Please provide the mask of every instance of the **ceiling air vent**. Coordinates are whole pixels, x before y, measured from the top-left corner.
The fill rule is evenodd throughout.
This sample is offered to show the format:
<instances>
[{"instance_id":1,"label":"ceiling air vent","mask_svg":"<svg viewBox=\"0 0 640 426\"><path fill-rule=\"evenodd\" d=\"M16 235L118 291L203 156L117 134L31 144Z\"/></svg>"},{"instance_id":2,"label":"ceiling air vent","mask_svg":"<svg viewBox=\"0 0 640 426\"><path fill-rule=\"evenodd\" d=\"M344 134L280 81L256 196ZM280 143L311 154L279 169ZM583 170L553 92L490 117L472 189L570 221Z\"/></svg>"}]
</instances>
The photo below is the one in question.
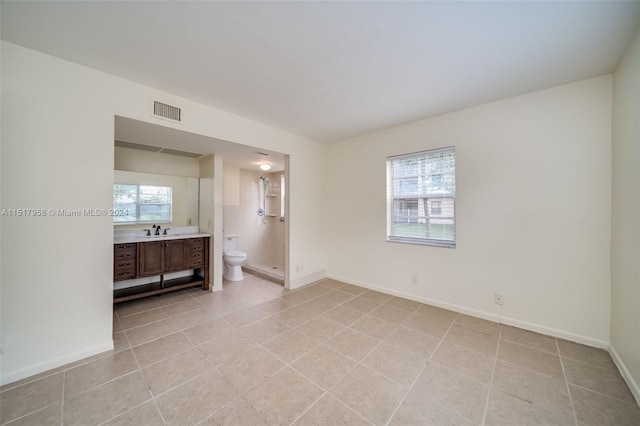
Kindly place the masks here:
<instances>
[{"instance_id":1,"label":"ceiling air vent","mask_svg":"<svg viewBox=\"0 0 640 426\"><path fill-rule=\"evenodd\" d=\"M171 120L178 122L181 122L181 109L177 107L166 104L156 101L154 101L153 112L155 116Z\"/></svg>"}]
</instances>

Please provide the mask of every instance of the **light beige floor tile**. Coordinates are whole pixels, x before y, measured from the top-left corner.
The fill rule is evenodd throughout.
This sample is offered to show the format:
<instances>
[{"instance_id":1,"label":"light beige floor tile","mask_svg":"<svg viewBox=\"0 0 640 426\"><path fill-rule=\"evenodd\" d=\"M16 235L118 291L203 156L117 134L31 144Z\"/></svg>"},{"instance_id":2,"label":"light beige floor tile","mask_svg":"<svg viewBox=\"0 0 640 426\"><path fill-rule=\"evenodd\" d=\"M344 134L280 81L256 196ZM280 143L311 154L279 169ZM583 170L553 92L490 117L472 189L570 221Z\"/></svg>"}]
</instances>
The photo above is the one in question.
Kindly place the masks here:
<instances>
[{"instance_id":1,"label":"light beige floor tile","mask_svg":"<svg viewBox=\"0 0 640 426\"><path fill-rule=\"evenodd\" d=\"M169 318L169 315L160 308L150 310L134 314L124 317L120 318L120 322L124 330L126 330L148 324Z\"/></svg>"},{"instance_id":2,"label":"light beige floor tile","mask_svg":"<svg viewBox=\"0 0 640 426\"><path fill-rule=\"evenodd\" d=\"M107 426L129 426L133 425L148 426L163 426L164 423L153 401L150 401L130 411L111 420L104 425Z\"/></svg>"},{"instance_id":3,"label":"light beige floor tile","mask_svg":"<svg viewBox=\"0 0 640 426\"><path fill-rule=\"evenodd\" d=\"M345 376L356 364L356 362L333 350L324 345L322 345L314 349L292 364L292 367L325 389L329 389Z\"/></svg>"},{"instance_id":4,"label":"light beige floor tile","mask_svg":"<svg viewBox=\"0 0 640 426\"><path fill-rule=\"evenodd\" d=\"M516 343L546 352L557 353L557 347L555 338L548 336L514 327L503 325L502 330L501 339Z\"/></svg>"},{"instance_id":5,"label":"light beige floor tile","mask_svg":"<svg viewBox=\"0 0 640 426\"><path fill-rule=\"evenodd\" d=\"M170 318L158 322L125 331L131 346L136 346L174 333L180 330L179 325Z\"/></svg>"},{"instance_id":6,"label":"light beige floor tile","mask_svg":"<svg viewBox=\"0 0 640 426\"><path fill-rule=\"evenodd\" d=\"M370 312L379 307L381 303L370 300L361 295L360 295L344 303L343 306L366 314Z\"/></svg>"},{"instance_id":7,"label":"light beige floor tile","mask_svg":"<svg viewBox=\"0 0 640 426\"><path fill-rule=\"evenodd\" d=\"M133 351L141 367L143 368L154 363L194 347L190 340L181 332L179 332L135 347L134 346Z\"/></svg>"},{"instance_id":8,"label":"light beige floor tile","mask_svg":"<svg viewBox=\"0 0 640 426\"><path fill-rule=\"evenodd\" d=\"M111 382L65 400L64 407L64 425L94 425L108 420L126 412L150 399L150 395L141 372L138 371L117 379Z\"/></svg>"},{"instance_id":9,"label":"light beige floor tile","mask_svg":"<svg viewBox=\"0 0 640 426\"><path fill-rule=\"evenodd\" d=\"M408 426L412 425L429 426L471 426L479 424L471 421L435 403L422 395L414 392L410 392L405 399L389 423L390 426Z\"/></svg>"},{"instance_id":10,"label":"light beige floor tile","mask_svg":"<svg viewBox=\"0 0 640 426\"><path fill-rule=\"evenodd\" d=\"M264 347L271 352L287 363L290 363L297 359L318 345L317 341L295 330L290 330L286 332L265 343L264 342Z\"/></svg>"},{"instance_id":11,"label":"light beige floor tile","mask_svg":"<svg viewBox=\"0 0 640 426\"><path fill-rule=\"evenodd\" d=\"M384 425L389 419L405 393L405 387L390 380L372 370L363 366L358 366L333 388L332 393L336 399L348 406L367 419L376 425Z\"/></svg>"},{"instance_id":12,"label":"light beige floor tile","mask_svg":"<svg viewBox=\"0 0 640 426\"><path fill-rule=\"evenodd\" d=\"M300 289L300 290L310 294L314 296L319 296L328 292L332 291L333 290L329 288L321 285L310 285L312 286L307 286Z\"/></svg>"},{"instance_id":13,"label":"light beige floor tile","mask_svg":"<svg viewBox=\"0 0 640 426\"><path fill-rule=\"evenodd\" d=\"M367 289L357 286L349 284L344 283L340 283L337 288L337 290L353 294L354 295L359 295L367 291Z\"/></svg>"},{"instance_id":14,"label":"light beige floor tile","mask_svg":"<svg viewBox=\"0 0 640 426\"><path fill-rule=\"evenodd\" d=\"M277 358L261 348L257 347L247 352L240 354L235 358L226 362L218 367L219 371L242 393L248 391L285 366L285 364Z\"/></svg>"},{"instance_id":15,"label":"light beige floor tile","mask_svg":"<svg viewBox=\"0 0 640 426\"><path fill-rule=\"evenodd\" d=\"M204 374L165 394L157 399L158 406L167 425L193 425L205 419L228 404L239 395L237 390L215 370L209 370Z\"/></svg>"},{"instance_id":16,"label":"light beige floor tile","mask_svg":"<svg viewBox=\"0 0 640 426\"><path fill-rule=\"evenodd\" d=\"M132 351L128 350L110 355L87 364L65 371L65 398L88 390L92 388L129 373L138 369L138 365Z\"/></svg>"},{"instance_id":17,"label":"light beige floor tile","mask_svg":"<svg viewBox=\"0 0 640 426\"><path fill-rule=\"evenodd\" d=\"M344 284L336 280L330 279L326 279L324 280L319 282L318 284L325 287L336 290L340 288L340 287Z\"/></svg>"},{"instance_id":18,"label":"light beige floor tile","mask_svg":"<svg viewBox=\"0 0 640 426\"><path fill-rule=\"evenodd\" d=\"M197 348L208 358L213 365L218 365L236 358L240 354L247 352L256 347L256 343L251 339L239 331L235 331L216 339L208 341Z\"/></svg>"},{"instance_id":19,"label":"light beige floor tile","mask_svg":"<svg viewBox=\"0 0 640 426\"><path fill-rule=\"evenodd\" d=\"M611 365L613 362L608 352L604 350L575 343L559 339L557 340L560 353L563 358L570 358L579 361L589 363L595 366L607 367Z\"/></svg>"},{"instance_id":20,"label":"light beige floor tile","mask_svg":"<svg viewBox=\"0 0 640 426\"><path fill-rule=\"evenodd\" d=\"M292 304L297 305L315 298L316 296L303 291L292 291L280 297L287 302Z\"/></svg>"},{"instance_id":21,"label":"light beige floor tile","mask_svg":"<svg viewBox=\"0 0 640 426\"><path fill-rule=\"evenodd\" d=\"M294 305L280 298L278 298L256 305L255 307L260 310L270 315L274 314L293 307Z\"/></svg>"},{"instance_id":22,"label":"light beige floor tile","mask_svg":"<svg viewBox=\"0 0 640 426\"><path fill-rule=\"evenodd\" d=\"M252 405L262 419L271 425L291 424L297 418L323 394L322 390L313 383L291 369L286 368L253 389L245 395L246 400Z\"/></svg>"},{"instance_id":23,"label":"light beige floor tile","mask_svg":"<svg viewBox=\"0 0 640 426\"><path fill-rule=\"evenodd\" d=\"M498 390L493 390L490 396L487 415L485 423L486 426L510 426L522 424L545 426L575 426L575 420L571 417L565 417L560 415L538 407L529 402Z\"/></svg>"},{"instance_id":24,"label":"light beige floor tile","mask_svg":"<svg viewBox=\"0 0 640 426\"><path fill-rule=\"evenodd\" d=\"M59 426L61 423L62 408L61 403L56 403L45 408L14 421L6 426Z\"/></svg>"},{"instance_id":25,"label":"light beige floor tile","mask_svg":"<svg viewBox=\"0 0 640 426\"><path fill-rule=\"evenodd\" d=\"M402 325L407 328L426 334L439 338L442 338L446 334L454 320L455 316L449 317L450 316L430 317L416 312L409 317Z\"/></svg>"},{"instance_id":26,"label":"light beige floor tile","mask_svg":"<svg viewBox=\"0 0 640 426\"><path fill-rule=\"evenodd\" d=\"M377 347L362 360L362 364L406 386L411 386L426 364L428 357L413 352L409 352L398 347L385 343Z\"/></svg>"},{"instance_id":27,"label":"light beige floor tile","mask_svg":"<svg viewBox=\"0 0 640 426\"><path fill-rule=\"evenodd\" d=\"M291 328L283 323L271 317L241 328L241 331L249 336L259 343L263 343L289 330Z\"/></svg>"},{"instance_id":28,"label":"light beige floor tile","mask_svg":"<svg viewBox=\"0 0 640 426\"><path fill-rule=\"evenodd\" d=\"M337 290L332 290L328 292L321 295L320 297L329 301L337 304L341 304L355 297L353 294L344 292Z\"/></svg>"},{"instance_id":29,"label":"light beige floor tile","mask_svg":"<svg viewBox=\"0 0 640 426\"><path fill-rule=\"evenodd\" d=\"M258 414L252 406L241 397L236 399L209 419L204 424L208 425L223 426L265 426L267 425Z\"/></svg>"},{"instance_id":30,"label":"light beige floor tile","mask_svg":"<svg viewBox=\"0 0 640 426\"><path fill-rule=\"evenodd\" d=\"M458 313L456 312L434 306L425 304L422 304L416 312L418 314L423 315L434 320L437 319L445 321L453 321L457 317Z\"/></svg>"},{"instance_id":31,"label":"light beige floor tile","mask_svg":"<svg viewBox=\"0 0 640 426\"><path fill-rule=\"evenodd\" d=\"M299 306L292 307L293 308L274 314L272 318L281 322L291 327L296 327L301 324L305 322L310 320L317 315L316 313L306 310Z\"/></svg>"},{"instance_id":32,"label":"light beige floor tile","mask_svg":"<svg viewBox=\"0 0 640 426\"><path fill-rule=\"evenodd\" d=\"M324 343L327 344L326 345L339 352L355 360L360 360L377 345L381 342L380 341L357 331L347 328Z\"/></svg>"},{"instance_id":33,"label":"light beige floor tile","mask_svg":"<svg viewBox=\"0 0 640 426\"><path fill-rule=\"evenodd\" d=\"M321 341L327 340L344 329L344 326L336 322L330 320L322 316L318 316L297 327L296 330L297 330L316 340Z\"/></svg>"},{"instance_id":34,"label":"light beige floor tile","mask_svg":"<svg viewBox=\"0 0 640 426\"><path fill-rule=\"evenodd\" d=\"M118 317L117 317L114 312L113 323L113 333L115 334L124 331Z\"/></svg>"},{"instance_id":35,"label":"light beige floor tile","mask_svg":"<svg viewBox=\"0 0 640 426\"><path fill-rule=\"evenodd\" d=\"M385 342L407 351L417 353L424 356L430 356L435 350L440 340L403 327L399 327L388 336L385 340Z\"/></svg>"},{"instance_id":36,"label":"light beige floor tile","mask_svg":"<svg viewBox=\"0 0 640 426\"><path fill-rule=\"evenodd\" d=\"M114 307L114 311L120 319L121 318L130 315L139 313L145 311L154 309L159 307L156 298L144 298L138 300L130 301L116 304Z\"/></svg>"},{"instance_id":37,"label":"light beige floor tile","mask_svg":"<svg viewBox=\"0 0 640 426\"><path fill-rule=\"evenodd\" d=\"M422 304L418 302L403 298L397 297L392 297L385 302L385 304L394 307L412 312L412 313L416 311Z\"/></svg>"},{"instance_id":38,"label":"light beige floor tile","mask_svg":"<svg viewBox=\"0 0 640 426\"><path fill-rule=\"evenodd\" d=\"M314 313L318 315L330 310L338 306L338 304L328 300L321 297L316 297L316 298L304 302L299 305L300 308L307 310Z\"/></svg>"},{"instance_id":39,"label":"light beige floor tile","mask_svg":"<svg viewBox=\"0 0 640 426\"><path fill-rule=\"evenodd\" d=\"M162 307L190 300L195 300L195 298L191 296L192 291L184 291L182 292L176 292L166 293L159 296L155 298L156 302L158 306Z\"/></svg>"},{"instance_id":40,"label":"light beige floor tile","mask_svg":"<svg viewBox=\"0 0 640 426\"><path fill-rule=\"evenodd\" d=\"M176 355L147 367L142 370L150 389L155 397L198 376L208 369L213 367L206 358L198 349L195 348Z\"/></svg>"},{"instance_id":41,"label":"light beige floor tile","mask_svg":"<svg viewBox=\"0 0 640 426\"><path fill-rule=\"evenodd\" d=\"M366 299L379 303L383 303L385 302L393 296L380 292L372 290L365 290L367 291L363 292L360 296Z\"/></svg>"},{"instance_id":42,"label":"light beige floor tile","mask_svg":"<svg viewBox=\"0 0 640 426\"><path fill-rule=\"evenodd\" d=\"M350 328L357 330L363 333L380 340L384 339L397 329L398 325L372 316L366 315L357 321L351 324Z\"/></svg>"},{"instance_id":43,"label":"light beige floor tile","mask_svg":"<svg viewBox=\"0 0 640 426\"><path fill-rule=\"evenodd\" d=\"M342 306L337 307L322 314L326 318L339 323L346 326L349 325L364 316L364 313Z\"/></svg>"},{"instance_id":44,"label":"light beige floor tile","mask_svg":"<svg viewBox=\"0 0 640 426\"><path fill-rule=\"evenodd\" d=\"M497 360L493 381L493 389L498 389L527 401L539 407L556 413L569 418L573 415L570 400L564 380L559 380L547 375L519 367L515 365Z\"/></svg>"},{"instance_id":45,"label":"light beige floor tile","mask_svg":"<svg viewBox=\"0 0 640 426\"><path fill-rule=\"evenodd\" d=\"M506 341L501 341L499 348L497 358L501 360L516 364L522 367L528 368L547 375L560 379L564 378L559 355L537 350L530 347L524 346Z\"/></svg>"},{"instance_id":46,"label":"light beige floor tile","mask_svg":"<svg viewBox=\"0 0 640 426\"><path fill-rule=\"evenodd\" d=\"M610 425L623 426L637 426L640 422L640 408L637 404L621 401L572 385L571 384L570 389L579 425L594 426Z\"/></svg>"},{"instance_id":47,"label":"light beige floor tile","mask_svg":"<svg viewBox=\"0 0 640 426\"><path fill-rule=\"evenodd\" d=\"M294 423L294 426L325 426L329 425L360 426L367 426L372 424L370 423L330 395L324 396L305 413L299 420Z\"/></svg>"},{"instance_id":48,"label":"light beige floor tile","mask_svg":"<svg viewBox=\"0 0 640 426\"><path fill-rule=\"evenodd\" d=\"M197 299L190 297L188 299L164 306L162 309L167 315L171 317L203 308L203 304L199 303Z\"/></svg>"},{"instance_id":49,"label":"light beige floor tile","mask_svg":"<svg viewBox=\"0 0 640 426\"><path fill-rule=\"evenodd\" d=\"M236 328L223 319L219 318L185 329L183 332L194 344L199 345L210 340L216 339L233 332Z\"/></svg>"},{"instance_id":50,"label":"light beige floor tile","mask_svg":"<svg viewBox=\"0 0 640 426\"><path fill-rule=\"evenodd\" d=\"M255 307L244 309L231 314L226 315L224 319L236 327L241 327L259 320L270 315Z\"/></svg>"},{"instance_id":51,"label":"light beige floor tile","mask_svg":"<svg viewBox=\"0 0 640 426\"><path fill-rule=\"evenodd\" d=\"M498 336L500 332L501 325L498 323L462 314L458 314L455 319L454 324L459 327L475 331L481 333L493 336Z\"/></svg>"},{"instance_id":52,"label":"light beige floor tile","mask_svg":"<svg viewBox=\"0 0 640 426\"><path fill-rule=\"evenodd\" d=\"M126 333L122 332L118 333L113 334L114 347L114 352L117 352L129 349L130 347L128 340L126 336Z\"/></svg>"},{"instance_id":53,"label":"light beige floor tile","mask_svg":"<svg viewBox=\"0 0 640 426\"><path fill-rule=\"evenodd\" d=\"M477 423L481 422L483 417L488 393L488 387L480 382L462 375L458 374L452 370L440 367L430 363L420 376L413 388L418 393L425 396L452 411Z\"/></svg>"},{"instance_id":54,"label":"light beige floor tile","mask_svg":"<svg viewBox=\"0 0 640 426\"><path fill-rule=\"evenodd\" d=\"M618 371L614 368L604 368L598 367L585 363L564 358L563 363L567 379L569 383L578 385L608 396L631 403L636 402L629 388Z\"/></svg>"},{"instance_id":55,"label":"light beige floor tile","mask_svg":"<svg viewBox=\"0 0 640 426\"><path fill-rule=\"evenodd\" d=\"M406 310L400 309L386 304L385 303L368 314L385 320L391 322L398 324L402 323L411 316L411 312Z\"/></svg>"},{"instance_id":56,"label":"light beige floor tile","mask_svg":"<svg viewBox=\"0 0 640 426\"><path fill-rule=\"evenodd\" d=\"M449 331L443 341L460 345L492 357L496 356L498 345L498 335L489 335L470 329L459 327L454 324Z\"/></svg>"},{"instance_id":57,"label":"light beige floor tile","mask_svg":"<svg viewBox=\"0 0 640 426\"><path fill-rule=\"evenodd\" d=\"M440 366L446 367L461 374L468 376L488 385L492 375L495 359L480 353L461 346L446 342L443 342L438 348L431 361Z\"/></svg>"},{"instance_id":58,"label":"light beige floor tile","mask_svg":"<svg viewBox=\"0 0 640 426\"><path fill-rule=\"evenodd\" d=\"M205 308L200 309L178 315L171 317L171 321L175 323L179 330L191 328L197 325L219 318L222 315L218 313L211 309Z\"/></svg>"}]
</instances>

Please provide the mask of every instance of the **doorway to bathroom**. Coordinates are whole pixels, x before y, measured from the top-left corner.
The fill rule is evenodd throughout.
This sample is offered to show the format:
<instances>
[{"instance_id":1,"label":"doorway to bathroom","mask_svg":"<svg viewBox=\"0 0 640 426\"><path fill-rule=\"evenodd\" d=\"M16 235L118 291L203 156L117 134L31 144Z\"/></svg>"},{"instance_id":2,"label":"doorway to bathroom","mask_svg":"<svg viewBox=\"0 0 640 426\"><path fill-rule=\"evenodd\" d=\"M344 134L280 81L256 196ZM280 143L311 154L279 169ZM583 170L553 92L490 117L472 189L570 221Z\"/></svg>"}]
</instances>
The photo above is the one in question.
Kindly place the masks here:
<instances>
[{"instance_id":1,"label":"doorway to bathroom","mask_svg":"<svg viewBox=\"0 0 640 426\"><path fill-rule=\"evenodd\" d=\"M247 253L247 261L241 266L244 272L284 285L285 279L285 267L286 227L287 215L286 211L287 179L285 168L285 156L255 152L254 166L241 168L225 164L223 177L224 181L223 212L223 236L228 237L238 237L238 250Z\"/></svg>"}]
</instances>

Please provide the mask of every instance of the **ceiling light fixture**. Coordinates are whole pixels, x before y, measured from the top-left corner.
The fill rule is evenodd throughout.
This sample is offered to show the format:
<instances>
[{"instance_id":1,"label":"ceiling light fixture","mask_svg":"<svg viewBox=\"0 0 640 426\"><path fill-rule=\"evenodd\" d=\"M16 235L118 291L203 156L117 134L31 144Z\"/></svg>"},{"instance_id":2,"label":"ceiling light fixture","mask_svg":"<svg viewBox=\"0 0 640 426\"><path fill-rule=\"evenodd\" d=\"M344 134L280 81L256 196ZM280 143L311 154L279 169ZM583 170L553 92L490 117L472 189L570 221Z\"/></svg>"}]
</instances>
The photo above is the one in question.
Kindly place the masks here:
<instances>
[{"instance_id":1,"label":"ceiling light fixture","mask_svg":"<svg viewBox=\"0 0 640 426\"><path fill-rule=\"evenodd\" d=\"M264 164L260 164L260 169L264 171L267 171L271 169L271 165L270 164L262 163Z\"/></svg>"}]
</instances>

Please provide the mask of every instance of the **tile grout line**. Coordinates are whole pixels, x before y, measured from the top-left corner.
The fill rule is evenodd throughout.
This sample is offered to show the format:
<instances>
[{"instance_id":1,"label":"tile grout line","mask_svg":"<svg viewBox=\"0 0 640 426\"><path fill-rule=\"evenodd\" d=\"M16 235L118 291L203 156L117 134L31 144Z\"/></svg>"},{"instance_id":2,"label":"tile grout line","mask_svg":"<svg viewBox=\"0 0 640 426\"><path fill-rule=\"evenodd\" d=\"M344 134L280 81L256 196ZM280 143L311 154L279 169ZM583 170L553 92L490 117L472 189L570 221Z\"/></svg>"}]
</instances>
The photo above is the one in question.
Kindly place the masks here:
<instances>
[{"instance_id":1,"label":"tile grout line","mask_svg":"<svg viewBox=\"0 0 640 426\"><path fill-rule=\"evenodd\" d=\"M567 377L563 361L563 358L560 351L559 344L557 339L555 339L556 345L556 349L557 349L563 375L565 387L567 391L569 398L572 410L573 418L576 426L578 426L578 421L572 394Z\"/></svg>"},{"instance_id":2,"label":"tile grout line","mask_svg":"<svg viewBox=\"0 0 640 426\"><path fill-rule=\"evenodd\" d=\"M481 426L485 425L489 409L489 404L493 388L493 383L498 359L498 355L500 348L502 332L503 331L502 324L499 324L500 326L497 345L494 357L494 360L491 377L488 386L488 391L486 399L485 406L481 423Z\"/></svg>"}]
</instances>

